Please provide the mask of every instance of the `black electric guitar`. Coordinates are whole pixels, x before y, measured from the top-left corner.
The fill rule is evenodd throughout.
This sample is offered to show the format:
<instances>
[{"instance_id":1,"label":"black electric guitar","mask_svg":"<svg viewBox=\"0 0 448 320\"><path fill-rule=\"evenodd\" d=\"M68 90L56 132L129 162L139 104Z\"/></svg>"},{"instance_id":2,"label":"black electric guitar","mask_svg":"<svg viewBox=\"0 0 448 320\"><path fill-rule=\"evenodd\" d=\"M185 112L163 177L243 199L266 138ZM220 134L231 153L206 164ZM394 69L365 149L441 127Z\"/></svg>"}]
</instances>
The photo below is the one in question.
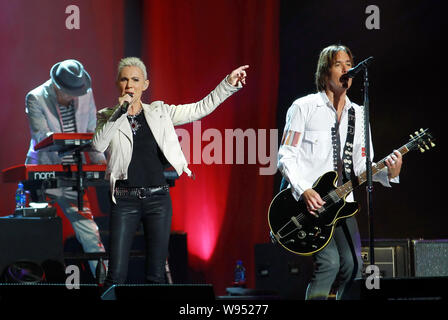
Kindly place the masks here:
<instances>
[{"instance_id":1,"label":"black electric guitar","mask_svg":"<svg viewBox=\"0 0 448 320\"><path fill-rule=\"evenodd\" d=\"M330 241L337 221L355 215L359 210L359 205L355 202L348 202L344 199L357 187L363 184L367 179L365 172L355 179L337 187L338 174L334 171L330 171L321 176L312 187L321 197L326 204L317 210L318 218L307 211L307 206L301 197L297 202L293 196L290 188L285 189L276 195L269 206L268 219L272 239L280 244L287 250L300 255L310 255L323 249ZM422 152L435 146L432 135L426 130L421 129L412 136L409 142L397 150L403 155L412 150L418 149ZM386 157L372 166L372 176L386 167Z\"/></svg>"}]
</instances>

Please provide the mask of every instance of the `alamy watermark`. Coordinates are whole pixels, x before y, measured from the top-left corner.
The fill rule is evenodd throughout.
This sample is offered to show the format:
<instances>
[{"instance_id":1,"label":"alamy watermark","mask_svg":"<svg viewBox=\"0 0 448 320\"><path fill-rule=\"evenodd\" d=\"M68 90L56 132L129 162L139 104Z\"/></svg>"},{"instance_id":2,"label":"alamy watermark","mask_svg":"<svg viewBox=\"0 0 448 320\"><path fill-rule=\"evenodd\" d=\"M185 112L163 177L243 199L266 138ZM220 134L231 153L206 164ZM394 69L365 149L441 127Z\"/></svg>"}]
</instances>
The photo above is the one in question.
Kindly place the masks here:
<instances>
[{"instance_id":1,"label":"alamy watermark","mask_svg":"<svg viewBox=\"0 0 448 320\"><path fill-rule=\"evenodd\" d=\"M368 30L372 30L374 29L379 30L380 28L380 10L378 6L374 5L370 5L366 7L365 12L365 13L369 15L365 21L365 25Z\"/></svg>"},{"instance_id":2,"label":"alamy watermark","mask_svg":"<svg viewBox=\"0 0 448 320\"><path fill-rule=\"evenodd\" d=\"M78 266L74 265L70 265L66 267L65 272L67 275L65 283L66 288L70 290L75 289L80 289L80 271Z\"/></svg>"},{"instance_id":3,"label":"alamy watermark","mask_svg":"<svg viewBox=\"0 0 448 320\"><path fill-rule=\"evenodd\" d=\"M70 5L66 7L65 13L68 14L65 21L65 25L68 30L72 30L74 29L79 30L80 28L80 10L78 6L74 5Z\"/></svg>"},{"instance_id":4,"label":"alamy watermark","mask_svg":"<svg viewBox=\"0 0 448 320\"><path fill-rule=\"evenodd\" d=\"M376 265L368 265L365 270L365 274L370 274L366 277L365 281L365 285L368 290L376 289L380 289L380 280L381 276L380 275L380 270L378 266Z\"/></svg>"},{"instance_id":5,"label":"alamy watermark","mask_svg":"<svg viewBox=\"0 0 448 320\"><path fill-rule=\"evenodd\" d=\"M256 164L260 165L259 172L260 175L275 175L277 168L278 142L278 129L257 129L249 128L244 130L239 128L235 129L224 129L224 132L214 128L208 128L202 131L201 121L194 121L192 124L192 134L187 130L179 127L175 131L179 138L181 147L188 163L193 164Z\"/></svg>"}]
</instances>

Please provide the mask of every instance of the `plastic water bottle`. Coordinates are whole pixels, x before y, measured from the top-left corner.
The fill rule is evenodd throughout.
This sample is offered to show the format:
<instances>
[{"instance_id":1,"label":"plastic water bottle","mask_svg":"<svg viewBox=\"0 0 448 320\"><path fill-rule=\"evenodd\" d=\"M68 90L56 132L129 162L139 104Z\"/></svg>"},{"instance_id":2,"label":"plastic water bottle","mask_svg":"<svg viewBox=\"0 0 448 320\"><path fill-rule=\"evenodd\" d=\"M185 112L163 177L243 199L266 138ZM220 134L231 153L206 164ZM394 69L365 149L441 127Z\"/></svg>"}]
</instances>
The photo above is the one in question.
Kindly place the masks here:
<instances>
[{"instance_id":1,"label":"plastic water bottle","mask_svg":"<svg viewBox=\"0 0 448 320\"><path fill-rule=\"evenodd\" d=\"M25 208L26 204L26 192L25 190L22 182L19 182L18 187L15 194L16 209L20 209Z\"/></svg>"},{"instance_id":2,"label":"plastic water bottle","mask_svg":"<svg viewBox=\"0 0 448 320\"><path fill-rule=\"evenodd\" d=\"M241 287L245 287L246 281L246 273L245 275L246 270L241 260L237 260L237 263L234 270L234 281L233 285L236 286Z\"/></svg>"}]
</instances>

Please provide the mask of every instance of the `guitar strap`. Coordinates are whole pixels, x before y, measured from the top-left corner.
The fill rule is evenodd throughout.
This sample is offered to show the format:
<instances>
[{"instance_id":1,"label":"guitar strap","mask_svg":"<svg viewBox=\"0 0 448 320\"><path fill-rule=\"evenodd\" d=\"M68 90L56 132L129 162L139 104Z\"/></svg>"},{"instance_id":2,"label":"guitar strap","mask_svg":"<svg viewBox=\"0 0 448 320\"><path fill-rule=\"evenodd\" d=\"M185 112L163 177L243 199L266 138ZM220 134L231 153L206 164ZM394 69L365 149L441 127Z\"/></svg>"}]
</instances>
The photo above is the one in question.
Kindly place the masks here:
<instances>
[{"instance_id":1,"label":"guitar strap","mask_svg":"<svg viewBox=\"0 0 448 320\"><path fill-rule=\"evenodd\" d=\"M347 181L350 180L353 170L353 163L352 159L353 151L353 145L355 129L355 111L353 107L351 107L348 112L348 124L346 142L344 147L342 160L344 168L344 177Z\"/></svg>"},{"instance_id":2,"label":"guitar strap","mask_svg":"<svg viewBox=\"0 0 448 320\"><path fill-rule=\"evenodd\" d=\"M353 163L352 159L353 151L353 144L355 129L355 111L352 106L348 111L348 124L346 142L344 147L342 159L340 153L340 147L341 143L339 135L339 123L335 123L335 127L331 128L332 133L333 155L334 170L338 172L339 179L337 185L342 185L344 181L350 180L353 169Z\"/></svg>"}]
</instances>

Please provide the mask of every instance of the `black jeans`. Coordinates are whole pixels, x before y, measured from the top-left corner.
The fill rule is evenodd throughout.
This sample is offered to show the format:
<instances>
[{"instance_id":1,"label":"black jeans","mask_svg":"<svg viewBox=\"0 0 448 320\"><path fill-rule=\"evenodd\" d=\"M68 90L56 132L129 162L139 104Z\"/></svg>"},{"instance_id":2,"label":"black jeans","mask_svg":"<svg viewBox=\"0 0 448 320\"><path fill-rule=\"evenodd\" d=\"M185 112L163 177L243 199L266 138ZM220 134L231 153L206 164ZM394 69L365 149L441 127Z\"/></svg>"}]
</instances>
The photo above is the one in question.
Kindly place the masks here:
<instances>
[{"instance_id":1,"label":"black jeans","mask_svg":"<svg viewBox=\"0 0 448 320\"><path fill-rule=\"evenodd\" d=\"M110 225L109 262L109 268L105 283L106 287L115 284L121 284L126 282L130 252L134 235L141 221L143 226L146 247L145 268L145 277L147 283L165 283L165 265L168 254L168 247L170 234L172 213L172 205L169 191L162 190L143 199L136 197L116 197L117 204L112 202Z\"/></svg>"}]
</instances>

